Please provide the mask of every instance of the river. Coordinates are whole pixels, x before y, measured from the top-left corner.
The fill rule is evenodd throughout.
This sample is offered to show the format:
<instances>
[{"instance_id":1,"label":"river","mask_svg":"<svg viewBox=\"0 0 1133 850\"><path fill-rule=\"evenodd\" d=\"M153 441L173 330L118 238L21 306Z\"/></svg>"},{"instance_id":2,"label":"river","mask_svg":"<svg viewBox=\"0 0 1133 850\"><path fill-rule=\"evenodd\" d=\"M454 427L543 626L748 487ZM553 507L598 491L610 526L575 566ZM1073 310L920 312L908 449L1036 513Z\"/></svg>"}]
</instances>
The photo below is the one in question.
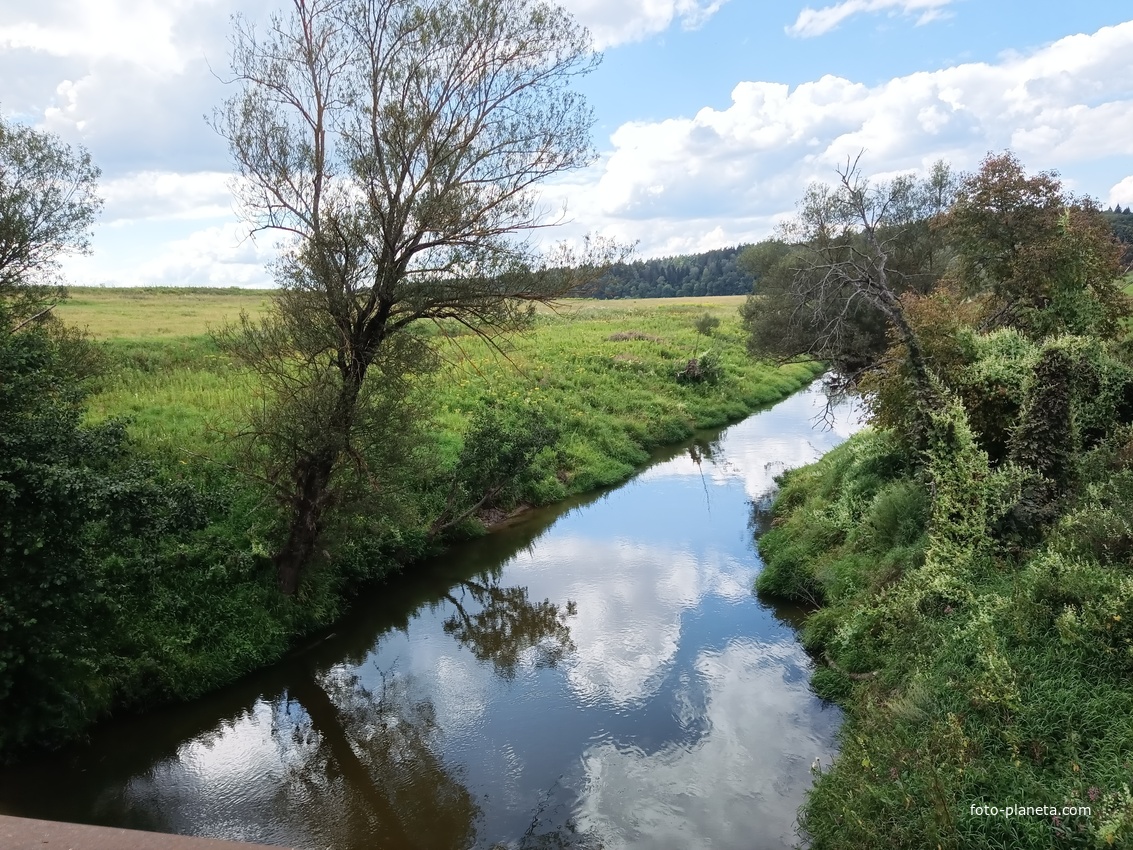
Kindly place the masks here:
<instances>
[{"instance_id":1,"label":"river","mask_svg":"<svg viewBox=\"0 0 1133 850\"><path fill-rule=\"evenodd\" d=\"M819 457L858 427L852 411L837 407L832 426L817 420L826 400L817 384L765 411L657 455L653 463L620 488L526 515L510 526L415 568L409 576L374 591L328 637L243 681L198 701L103 725L86 743L0 773L0 813L333 850L508 848L776 848L794 845L796 816L817 758L828 764L841 715L807 687L813 664L795 639L799 611L768 605L751 588L760 565L752 537L765 522L775 474Z\"/></svg>"}]
</instances>

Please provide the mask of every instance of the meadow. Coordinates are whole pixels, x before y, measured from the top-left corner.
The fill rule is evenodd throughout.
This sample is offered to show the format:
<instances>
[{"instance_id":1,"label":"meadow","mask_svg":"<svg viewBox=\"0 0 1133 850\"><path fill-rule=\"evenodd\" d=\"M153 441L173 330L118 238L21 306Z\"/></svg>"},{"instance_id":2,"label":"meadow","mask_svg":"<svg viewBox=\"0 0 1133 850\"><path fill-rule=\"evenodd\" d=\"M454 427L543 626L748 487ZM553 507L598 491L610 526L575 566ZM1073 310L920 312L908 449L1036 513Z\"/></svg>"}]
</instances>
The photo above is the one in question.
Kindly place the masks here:
<instances>
[{"instance_id":1,"label":"meadow","mask_svg":"<svg viewBox=\"0 0 1133 850\"><path fill-rule=\"evenodd\" d=\"M738 312L743 296L718 297L620 300L566 300L540 311L530 331L494 346L473 334L451 327L428 327L442 365L435 373L419 378L420 393L429 397L439 447L454 461L471 411L485 403L535 408L563 434L558 448L559 476L567 485L563 495L625 480L654 447L687 438L695 428L722 426L809 383L819 369L812 364L777 367L749 359ZM244 404L256 394L250 378L219 351L208 332L246 312L254 317L267 306L271 293L262 290L76 289L58 311L63 321L84 329L104 347L110 365L89 400L90 421L126 417L134 442L161 456L177 456L178 460L223 455ZM682 385L674 377L690 358L712 351L719 360L722 374L716 384ZM705 313L721 320L709 337L697 333L695 324Z\"/></svg>"},{"instance_id":2,"label":"meadow","mask_svg":"<svg viewBox=\"0 0 1133 850\"><path fill-rule=\"evenodd\" d=\"M437 357L435 369L415 377L392 457L384 454L364 486L354 485L294 597L279 593L272 554L280 539L281 512L270 488L246 465L234 434L260 396L254 378L219 348L208 330L265 308L271 295L264 291L77 289L57 311L62 321L85 330L103 356L80 411L89 428L79 445L108 447L86 486L97 509L78 515L57 556L41 559L45 571L57 573L60 560L70 565L62 606L55 632L31 618L21 621L50 660L7 671L12 688L22 688L17 715L0 732L0 757L73 738L104 716L196 697L277 660L303 640L341 618L362 587L385 581L509 512L626 480L659 445L681 441L697 429L725 424L806 386L820 370L816 364L777 366L750 359L738 311L742 298L566 302L536 315L529 331L494 345L450 325L422 328ZM462 472L469 448L498 457L509 440L535 434L546 441L515 476L478 515L470 513L480 495ZM678 381L690 358L714 365L706 381ZM40 605L33 587L27 605Z\"/></svg>"}]
</instances>

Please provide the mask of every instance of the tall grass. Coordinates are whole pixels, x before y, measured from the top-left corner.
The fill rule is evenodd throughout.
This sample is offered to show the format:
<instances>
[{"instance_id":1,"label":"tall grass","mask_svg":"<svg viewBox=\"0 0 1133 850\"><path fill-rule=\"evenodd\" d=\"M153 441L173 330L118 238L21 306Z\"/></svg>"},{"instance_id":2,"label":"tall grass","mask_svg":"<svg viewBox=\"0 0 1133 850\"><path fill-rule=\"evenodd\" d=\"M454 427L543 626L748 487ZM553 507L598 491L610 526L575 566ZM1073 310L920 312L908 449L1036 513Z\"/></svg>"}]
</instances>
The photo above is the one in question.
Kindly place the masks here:
<instances>
[{"instance_id":1,"label":"tall grass","mask_svg":"<svg viewBox=\"0 0 1133 850\"><path fill-rule=\"evenodd\" d=\"M781 398L812 380L819 368L814 364L774 366L749 359L734 297L624 301L567 301L555 311L542 310L529 332L494 345L456 326L436 326L431 333L443 364L439 372L421 379L421 391L429 397L439 442L454 461L469 412L486 401L537 408L563 435L558 451L564 490L545 494L549 498L624 480L655 446L687 438L694 429L722 425ZM90 418L127 417L134 440L153 451L183 456L224 453L228 435L240 420L242 408L256 393L251 379L217 349L205 332L264 299L264 293L192 291L191 295L161 291L85 290L66 304L65 318L85 320L90 333L104 343L113 366L90 401ZM674 377L688 359L710 349L721 360L723 378L715 385L680 385ZM722 323L710 338L696 334L696 319L706 313L720 317ZM197 333L177 335L142 330L136 313L145 314L150 326ZM185 302L201 307L192 315L182 315Z\"/></svg>"}]
</instances>

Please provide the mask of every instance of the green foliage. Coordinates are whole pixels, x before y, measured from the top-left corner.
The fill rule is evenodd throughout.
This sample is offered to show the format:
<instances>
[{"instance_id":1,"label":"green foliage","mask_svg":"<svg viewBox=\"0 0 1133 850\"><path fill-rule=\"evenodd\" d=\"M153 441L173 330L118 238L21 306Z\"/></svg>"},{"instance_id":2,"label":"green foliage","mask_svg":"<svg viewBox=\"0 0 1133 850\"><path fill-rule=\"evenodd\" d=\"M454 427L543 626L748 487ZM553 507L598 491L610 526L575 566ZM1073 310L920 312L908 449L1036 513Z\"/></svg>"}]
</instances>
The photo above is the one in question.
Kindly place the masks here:
<instances>
[{"instance_id":1,"label":"green foliage","mask_svg":"<svg viewBox=\"0 0 1133 850\"><path fill-rule=\"evenodd\" d=\"M55 135L9 123L0 118L0 298L3 302L5 326L18 327L39 318L66 294L60 286L59 258L68 254L83 254L89 250L89 230L103 203L95 193L100 172L84 149L74 150Z\"/></svg>"},{"instance_id":2,"label":"green foliage","mask_svg":"<svg viewBox=\"0 0 1133 850\"><path fill-rule=\"evenodd\" d=\"M698 384L703 383L714 385L720 381L723 373L719 358L713 351L710 350L690 359L676 374L677 382L684 384Z\"/></svg>"},{"instance_id":3,"label":"green foliage","mask_svg":"<svg viewBox=\"0 0 1133 850\"><path fill-rule=\"evenodd\" d=\"M1090 200L1070 196L1051 172L1029 177L1012 154L989 156L977 173L966 177L943 223L944 249L956 256L950 277L928 295L907 292L890 316L898 342L868 381L877 430L859 434L812 466L787 475L775 507L775 526L759 539L765 564L757 588L824 605L804 623L803 643L822 660L814 690L848 708L837 764L819 777L800 818L804 838L815 848L904 847L1109 847L1133 842L1133 801L1129 789L1133 696L1133 583L1128 568L1133 549L1133 441L1133 382L1128 341L1115 342L1129 313L1108 224ZM997 818L974 814L971 807L1012 801L1051 807L1091 805L1090 816ZM812 212L830 209L822 192L809 194ZM868 463L891 453L905 464Z\"/></svg>"},{"instance_id":4,"label":"green foliage","mask_svg":"<svg viewBox=\"0 0 1133 850\"><path fill-rule=\"evenodd\" d=\"M742 246L713 250L697 254L660 258L614 264L600 279L585 288L584 295L601 299L675 297L697 297L747 294L751 288L751 283L740 261L743 252L748 249Z\"/></svg>"},{"instance_id":5,"label":"green foliage","mask_svg":"<svg viewBox=\"0 0 1133 850\"><path fill-rule=\"evenodd\" d=\"M0 699L6 721L0 729L0 754L33 743L55 742L79 731L128 695L160 692L161 686L148 678L145 657L132 634L141 612L152 619L162 596L150 593L155 557L168 553L170 542L202 530L220 509L217 499L185 480L170 480L130 451L123 423L111 420L95 426L83 426L83 388L68 357L78 342L64 333L60 338L44 327L0 334L0 634ZM207 617L220 629L213 605L189 610L186 620ZM125 590L123 583L142 583Z\"/></svg>"},{"instance_id":6,"label":"green foliage","mask_svg":"<svg viewBox=\"0 0 1133 850\"><path fill-rule=\"evenodd\" d=\"M1003 328L987 334L976 334L969 331L963 332L963 347L967 356L966 362L942 373L943 378L960 399L967 413L969 423L980 446L988 455L992 466L999 466L1009 455L1011 437L1032 385L1034 368L1039 356L1038 347L1014 328Z\"/></svg>"},{"instance_id":7,"label":"green foliage","mask_svg":"<svg viewBox=\"0 0 1133 850\"><path fill-rule=\"evenodd\" d=\"M1012 459L1019 464L1032 469L1058 486L1066 485L1072 459L1077 453L1074 429L1071 420L1071 383L1073 379L1072 361L1065 350L1059 347L1046 347L1036 364L1032 388L1011 441Z\"/></svg>"},{"instance_id":8,"label":"green foliage","mask_svg":"<svg viewBox=\"0 0 1133 850\"><path fill-rule=\"evenodd\" d=\"M769 591L802 587L825 605L804 624L803 643L826 661L814 677L815 692L846 706L849 715L840 735L841 752L833 768L819 776L800 818L804 835L814 847L855 848L866 846L1019 847L1121 846L1133 837L1133 803L1128 794L1128 754L1133 747L1133 693L1128 684L1133 668L1133 582L1128 575L1133 500L1128 427L1114 428L1073 463L1075 469L1048 529L1022 549L996 547L997 519L1039 475L1009 461L991 471L954 402L935 422L924 479L897 464L862 463L863 458L885 458L886 433L865 431L809 467L788 474L775 508L776 524L759 542L766 565L758 586ZM970 814L971 805L1003 805L1008 800L1048 806L1091 805L1092 816L994 818ZM873 495L866 512L849 510L854 492ZM1082 344L1063 339L1045 350L1080 350ZM1035 433L1023 415L1021 430Z\"/></svg>"},{"instance_id":9,"label":"green foliage","mask_svg":"<svg viewBox=\"0 0 1133 850\"><path fill-rule=\"evenodd\" d=\"M451 482L445 506L433 524L434 530L439 531L458 525L478 511L489 508L512 509L527 493L538 492L543 479L554 473L554 447L560 435L538 407L507 407L490 400L478 406L472 414L455 467L451 474Z\"/></svg>"},{"instance_id":10,"label":"green foliage","mask_svg":"<svg viewBox=\"0 0 1133 850\"><path fill-rule=\"evenodd\" d=\"M105 484L95 468L114 458L122 430L113 424L92 430L81 429L81 390L60 362L50 338L39 330L13 334L0 329L0 635L0 704L5 705L5 722L0 729L0 750L61 726L74 726L87 719L92 694L86 680L92 665L90 627L102 618L101 594L81 546L88 516L100 508Z\"/></svg>"},{"instance_id":11,"label":"green foliage","mask_svg":"<svg viewBox=\"0 0 1133 850\"><path fill-rule=\"evenodd\" d=\"M1101 213L1109 225L1115 238L1122 248L1121 262L1125 268L1129 268L1133 261L1133 214L1128 206L1123 211L1118 207L1112 210L1106 210Z\"/></svg>"},{"instance_id":12,"label":"green foliage","mask_svg":"<svg viewBox=\"0 0 1133 850\"><path fill-rule=\"evenodd\" d=\"M948 257L938 223L951 201L955 181L948 166L939 162L926 178L905 174L883 184L866 179L857 160L842 169L837 184L812 183L799 203L797 215L780 231L790 242L770 241L745 254L745 265L760 276L744 310L751 352L780 359L807 357L829 362L844 380L854 382L875 367L895 339L904 347L903 357L913 366L912 377L923 385L925 366L917 336L906 321L902 298L925 295L933 290L945 269Z\"/></svg>"},{"instance_id":13,"label":"green foliage","mask_svg":"<svg viewBox=\"0 0 1133 850\"><path fill-rule=\"evenodd\" d=\"M1017 158L1009 153L988 155L977 172L964 178L955 206L948 213L947 232L958 257L960 280L969 293L983 292L991 295L989 321L994 326L1013 325L1035 339L1061 334L1094 334L1111 339L1120 332L1121 320L1130 314L1130 303L1115 283L1121 272L1120 252L1110 226L1092 199L1072 196L1052 171L1029 176Z\"/></svg>"},{"instance_id":14,"label":"green foliage","mask_svg":"<svg viewBox=\"0 0 1133 850\"><path fill-rule=\"evenodd\" d=\"M719 327L721 321L719 317L707 312L698 318L695 325L698 335L709 336Z\"/></svg>"}]
</instances>

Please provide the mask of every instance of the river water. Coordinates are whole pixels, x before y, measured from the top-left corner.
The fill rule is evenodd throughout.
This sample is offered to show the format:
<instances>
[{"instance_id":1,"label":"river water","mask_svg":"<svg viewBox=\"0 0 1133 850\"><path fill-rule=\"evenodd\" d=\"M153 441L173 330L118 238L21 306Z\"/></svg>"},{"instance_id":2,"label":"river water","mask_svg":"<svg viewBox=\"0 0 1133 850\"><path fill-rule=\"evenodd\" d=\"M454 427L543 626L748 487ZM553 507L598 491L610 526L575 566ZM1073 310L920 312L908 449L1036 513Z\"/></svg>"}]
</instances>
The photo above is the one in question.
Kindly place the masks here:
<instances>
[{"instance_id":1,"label":"river water","mask_svg":"<svg viewBox=\"0 0 1133 850\"><path fill-rule=\"evenodd\" d=\"M334 850L509 848L778 848L795 844L796 812L811 782L814 759L828 763L841 714L808 690L812 663L795 639L799 611L765 604L751 590L760 565L752 537L765 524L774 475L817 458L857 428L852 411L837 408L832 427L817 420L826 400L817 384L766 411L661 454L629 483L608 492L527 515L513 525L414 569L412 575L374 592L330 637L206 699L101 727L89 742L0 775L0 813Z\"/></svg>"}]
</instances>

